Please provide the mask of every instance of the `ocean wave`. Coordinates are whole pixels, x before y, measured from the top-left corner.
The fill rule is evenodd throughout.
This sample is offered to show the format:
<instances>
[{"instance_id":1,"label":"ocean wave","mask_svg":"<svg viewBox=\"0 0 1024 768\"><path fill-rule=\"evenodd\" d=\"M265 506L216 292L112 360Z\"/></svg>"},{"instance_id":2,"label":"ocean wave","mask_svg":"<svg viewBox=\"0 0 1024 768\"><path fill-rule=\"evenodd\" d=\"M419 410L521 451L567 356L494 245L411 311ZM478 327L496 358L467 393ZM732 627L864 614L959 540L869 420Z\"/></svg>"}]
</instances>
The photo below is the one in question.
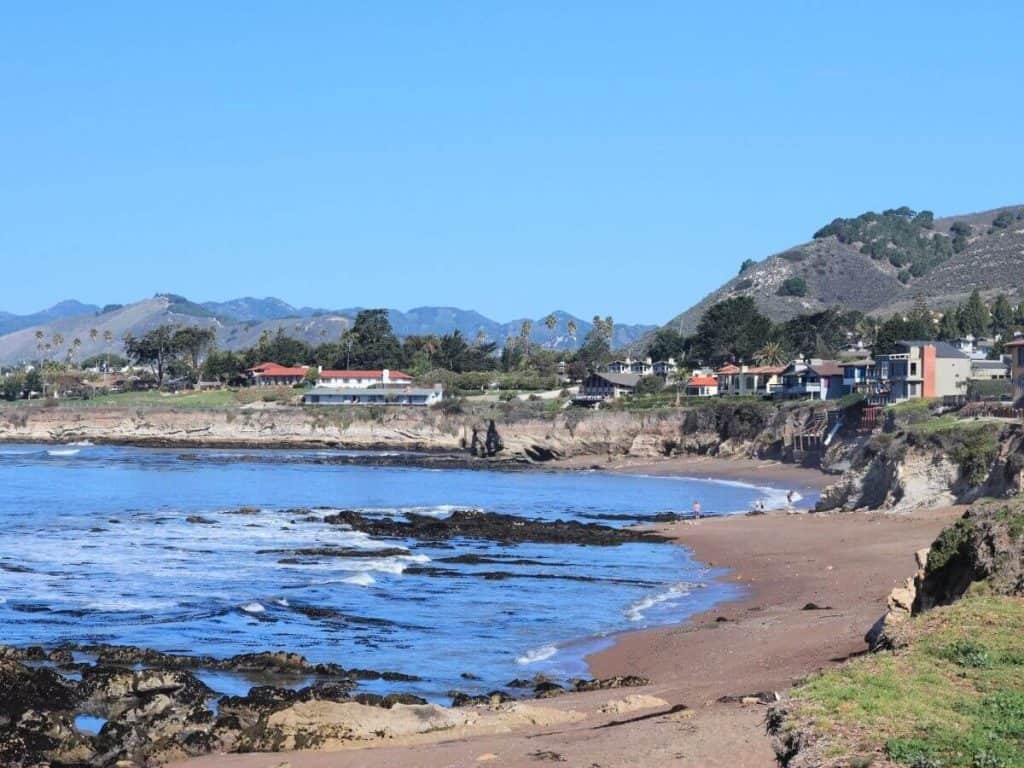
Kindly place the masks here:
<instances>
[{"instance_id":1,"label":"ocean wave","mask_svg":"<svg viewBox=\"0 0 1024 768\"><path fill-rule=\"evenodd\" d=\"M254 601L240 606L241 611L252 614L259 614L265 612L265 607L259 602Z\"/></svg>"},{"instance_id":2,"label":"ocean wave","mask_svg":"<svg viewBox=\"0 0 1024 768\"><path fill-rule=\"evenodd\" d=\"M558 652L558 648L554 645L549 644L537 648L531 649L521 656L517 657L516 663L520 665L527 665L550 659Z\"/></svg>"},{"instance_id":3,"label":"ocean wave","mask_svg":"<svg viewBox=\"0 0 1024 768\"><path fill-rule=\"evenodd\" d=\"M361 572L359 573L341 580L343 583L361 586L371 586L377 583L375 579L369 572Z\"/></svg>"},{"instance_id":4,"label":"ocean wave","mask_svg":"<svg viewBox=\"0 0 1024 768\"><path fill-rule=\"evenodd\" d=\"M59 449L47 449L46 453L50 456L55 457L66 457L76 455L80 452L81 448L61 448Z\"/></svg>"},{"instance_id":5,"label":"ocean wave","mask_svg":"<svg viewBox=\"0 0 1024 768\"><path fill-rule=\"evenodd\" d=\"M662 592L638 600L626 609L625 616L631 622L639 622L644 620L646 611L658 605L675 600L690 594L694 586L689 583L679 583Z\"/></svg>"}]
</instances>

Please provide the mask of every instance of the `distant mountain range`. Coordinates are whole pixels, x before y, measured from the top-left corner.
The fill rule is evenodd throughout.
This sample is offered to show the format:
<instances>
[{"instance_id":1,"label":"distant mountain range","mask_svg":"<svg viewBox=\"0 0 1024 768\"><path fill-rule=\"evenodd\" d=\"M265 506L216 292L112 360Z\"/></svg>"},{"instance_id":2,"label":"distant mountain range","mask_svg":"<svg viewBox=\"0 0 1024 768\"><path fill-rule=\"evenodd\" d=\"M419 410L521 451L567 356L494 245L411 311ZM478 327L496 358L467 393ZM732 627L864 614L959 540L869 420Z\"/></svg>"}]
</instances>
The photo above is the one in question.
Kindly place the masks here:
<instances>
[{"instance_id":1,"label":"distant mountain range","mask_svg":"<svg viewBox=\"0 0 1024 768\"><path fill-rule=\"evenodd\" d=\"M810 241L758 261L748 260L736 276L673 319L666 325L690 335L707 307L734 296L752 296L763 313L777 321L835 306L883 316L909 309L920 296L936 309L956 304L976 289L988 297L1000 292L1018 296L1024 294L1024 206L1017 205L976 213L932 219L929 213L902 208L836 220L822 227Z\"/></svg>"},{"instance_id":2,"label":"distant mountain range","mask_svg":"<svg viewBox=\"0 0 1024 768\"><path fill-rule=\"evenodd\" d=\"M330 310L306 307L297 308L277 298L241 298L228 301L196 303L174 294L162 294L130 304L100 307L67 300L48 309L25 316L0 312L0 365L35 360L45 353L60 359L74 339L80 339L77 359L121 349L121 339L128 333L139 335L162 324L193 325L214 328L221 349L241 349L254 345L263 333L280 331L313 344L338 339L353 321L360 308ZM444 334L458 330L471 342L480 334L502 347L507 337L520 335L523 318L501 323L474 311L448 307L419 307L408 311L388 310L392 325L398 336ZM558 310L553 314L558 322L552 331L545 326L544 318L532 319L531 341L538 345L553 349L569 350L577 348L592 327L590 322ZM627 347L654 329L652 325L614 325L613 347ZM62 351L53 349L55 333L63 339ZM576 335L569 335L569 321L576 322Z\"/></svg>"}]
</instances>

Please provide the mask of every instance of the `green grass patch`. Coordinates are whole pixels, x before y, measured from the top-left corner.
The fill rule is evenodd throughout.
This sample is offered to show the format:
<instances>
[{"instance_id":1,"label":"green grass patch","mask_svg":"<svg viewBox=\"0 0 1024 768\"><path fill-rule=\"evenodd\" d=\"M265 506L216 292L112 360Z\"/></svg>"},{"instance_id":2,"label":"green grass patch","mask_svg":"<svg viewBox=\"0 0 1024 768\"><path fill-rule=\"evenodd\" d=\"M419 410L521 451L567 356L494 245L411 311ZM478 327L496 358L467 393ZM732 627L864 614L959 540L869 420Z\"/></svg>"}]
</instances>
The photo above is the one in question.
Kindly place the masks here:
<instances>
[{"instance_id":1,"label":"green grass patch","mask_svg":"<svg viewBox=\"0 0 1024 768\"><path fill-rule=\"evenodd\" d=\"M863 755L881 750L896 764L913 767L938 766L945 768L1021 768L1024 758L1024 600L1010 597L972 597L914 619L908 629L908 646L898 651L879 653L857 659L812 678L796 689L790 712L797 722L805 723L829 744L832 754Z\"/></svg>"}]
</instances>

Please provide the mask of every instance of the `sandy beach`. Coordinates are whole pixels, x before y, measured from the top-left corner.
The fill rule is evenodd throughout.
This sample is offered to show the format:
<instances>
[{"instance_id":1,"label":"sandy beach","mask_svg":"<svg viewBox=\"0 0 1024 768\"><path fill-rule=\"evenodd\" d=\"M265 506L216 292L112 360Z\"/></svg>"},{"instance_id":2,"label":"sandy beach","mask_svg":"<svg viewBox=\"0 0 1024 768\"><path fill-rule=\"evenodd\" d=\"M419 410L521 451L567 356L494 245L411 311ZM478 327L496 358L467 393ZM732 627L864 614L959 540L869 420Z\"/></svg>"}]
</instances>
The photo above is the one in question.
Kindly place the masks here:
<instances>
[{"instance_id":1,"label":"sandy beach","mask_svg":"<svg viewBox=\"0 0 1024 768\"><path fill-rule=\"evenodd\" d=\"M534 726L492 720L486 729L444 731L359 750L209 756L175 764L176 768L272 768L286 764L292 768L501 765L528 766L551 762L587 767L684 765L738 768L768 768L776 762L763 726L765 705L731 700L761 692L782 692L805 675L864 650L863 634L884 610L887 593L914 572L913 552L930 544L943 527L962 513L960 508L940 508L897 516L880 513L840 515L777 514L710 519L661 525L657 529L691 549L700 561L731 569L725 578L744 587L744 597L678 625L619 635L614 646L589 658L593 677L634 674L653 680L647 687L576 694L535 702L551 713L572 713L560 723L542 716ZM736 480L780 487L817 488L831 480L820 473L775 463L697 459L626 463L601 469L647 474L666 473Z\"/></svg>"}]
</instances>

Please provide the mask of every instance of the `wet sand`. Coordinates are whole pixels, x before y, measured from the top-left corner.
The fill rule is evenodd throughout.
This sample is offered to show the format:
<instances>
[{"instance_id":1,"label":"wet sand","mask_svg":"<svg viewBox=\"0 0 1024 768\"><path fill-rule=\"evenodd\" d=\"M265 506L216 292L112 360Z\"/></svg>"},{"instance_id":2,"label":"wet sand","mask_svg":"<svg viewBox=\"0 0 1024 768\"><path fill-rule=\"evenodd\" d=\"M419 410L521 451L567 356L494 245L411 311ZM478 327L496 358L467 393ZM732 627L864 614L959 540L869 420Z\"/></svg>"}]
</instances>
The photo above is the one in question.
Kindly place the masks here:
<instances>
[{"instance_id":1,"label":"wet sand","mask_svg":"<svg viewBox=\"0 0 1024 768\"><path fill-rule=\"evenodd\" d=\"M915 571L913 552L930 544L941 529L962 513L962 509L944 508L897 516L881 513L838 515L775 514L711 519L658 526L704 561L733 569L726 578L745 587L746 596L679 625L620 635L613 647L589 658L594 677L639 673L654 681L649 687L569 695L541 702L546 707L574 710L584 716L577 722L551 726L530 726L504 733L477 736L439 732L434 743L391 743L373 748L327 753L305 752L253 755L208 756L176 765L192 768L272 768L287 763L291 768L441 766L537 766L549 762L588 767L689 765L728 768L769 768L776 764L763 723L766 708L760 704L720 703L718 698L767 691L784 692L795 680L864 650L863 634L884 610L887 593ZM637 693L658 697L665 705L618 714L599 711L609 703ZM804 610L807 603L815 603L823 610ZM669 713L678 704L687 708Z\"/></svg>"}]
</instances>

